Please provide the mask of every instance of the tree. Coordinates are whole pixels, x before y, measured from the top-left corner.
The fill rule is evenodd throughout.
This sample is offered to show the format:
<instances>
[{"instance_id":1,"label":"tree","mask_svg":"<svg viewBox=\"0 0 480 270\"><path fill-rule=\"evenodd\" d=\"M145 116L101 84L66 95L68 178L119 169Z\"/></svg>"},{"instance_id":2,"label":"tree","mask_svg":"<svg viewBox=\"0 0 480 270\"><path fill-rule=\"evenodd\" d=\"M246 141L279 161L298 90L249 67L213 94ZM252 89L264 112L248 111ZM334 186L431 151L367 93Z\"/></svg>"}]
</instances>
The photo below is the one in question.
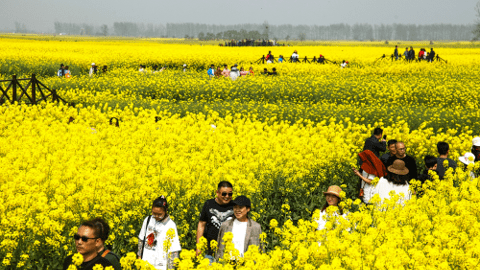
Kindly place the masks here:
<instances>
[{"instance_id":1,"label":"tree","mask_svg":"<svg viewBox=\"0 0 480 270\"><path fill-rule=\"evenodd\" d=\"M306 34L304 33L300 33L299 32L298 37L300 41L305 41L306 39Z\"/></svg>"},{"instance_id":2,"label":"tree","mask_svg":"<svg viewBox=\"0 0 480 270\"><path fill-rule=\"evenodd\" d=\"M480 3L479 1L475 7L477 19L475 28L473 32L474 36L474 38L472 39L476 40L480 39Z\"/></svg>"},{"instance_id":3,"label":"tree","mask_svg":"<svg viewBox=\"0 0 480 270\"><path fill-rule=\"evenodd\" d=\"M263 29L262 38L266 40L270 39L269 38L269 30L270 32L268 21L264 21L264 23L262 25Z\"/></svg>"},{"instance_id":4,"label":"tree","mask_svg":"<svg viewBox=\"0 0 480 270\"><path fill-rule=\"evenodd\" d=\"M201 31L198 35L198 39L201 40L205 40L205 34L202 32Z\"/></svg>"},{"instance_id":5,"label":"tree","mask_svg":"<svg viewBox=\"0 0 480 270\"><path fill-rule=\"evenodd\" d=\"M105 24L104 23L101 27L101 32L103 36L107 36L108 34L108 26Z\"/></svg>"}]
</instances>

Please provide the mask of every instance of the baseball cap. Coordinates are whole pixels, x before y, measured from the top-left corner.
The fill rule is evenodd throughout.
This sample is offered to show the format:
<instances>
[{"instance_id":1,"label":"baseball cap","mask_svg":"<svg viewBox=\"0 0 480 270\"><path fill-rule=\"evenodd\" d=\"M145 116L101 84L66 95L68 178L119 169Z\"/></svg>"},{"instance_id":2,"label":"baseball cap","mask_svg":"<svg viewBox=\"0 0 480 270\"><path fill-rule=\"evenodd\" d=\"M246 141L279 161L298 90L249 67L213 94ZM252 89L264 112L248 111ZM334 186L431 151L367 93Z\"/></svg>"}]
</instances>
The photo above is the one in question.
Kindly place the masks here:
<instances>
[{"instance_id":1,"label":"baseball cap","mask_svg":"<svg viewBox=\"0 0 480 270\"><path fill-rule=\"evenodd\" d=\"M242 195L237 197L232 201L235 205L251 207L251 201L246 196Z\"/></svg>"}]
</instances>

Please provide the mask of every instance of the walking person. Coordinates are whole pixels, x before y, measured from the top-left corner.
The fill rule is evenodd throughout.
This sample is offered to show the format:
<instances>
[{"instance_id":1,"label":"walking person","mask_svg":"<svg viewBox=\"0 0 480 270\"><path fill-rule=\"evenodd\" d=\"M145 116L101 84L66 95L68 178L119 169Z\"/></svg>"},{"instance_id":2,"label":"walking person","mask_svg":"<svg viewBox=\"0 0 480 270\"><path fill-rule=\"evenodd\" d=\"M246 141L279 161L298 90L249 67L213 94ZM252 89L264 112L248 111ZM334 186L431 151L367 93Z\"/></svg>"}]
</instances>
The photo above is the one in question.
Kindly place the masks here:
<instances>
[{"instance_id":1,"label":"walking person","mask_svg":"<svg viewBox=\"0 0 480 270\"><path fill-rule=\"evenodd\" d=\"M145 218L138 237L138 250L137 254L138 258L146 261L153 265L155 268L160 270L173 269L173 263L174 259L179 257L179 252L181 251L181 247L175 222L170 217L168 214L168 203L165 197L161 196L153 201L152 206L151 215ZM169 240L171 244L170 249L165 252L164 242ZM169 235L172 231L174 235Z\"/></svg>"},{"instance_id":2,"label":"walking person","mask_svg":"<svg viewBox=\"0 0 480 270\"><path fill-rule=\"evenodd\" d=\"M217 185L216 198L207 200L204 205L200 216L197 228L196 242L199 243L201 237L205 237L207 241L207 248L205 258L208 258L212 263L214 259L213 252L210 246L210 241L218 239L219 230L224 222L232 219L234 215L232 198L233 194L233 187L231 183L227 181L222 181ZM202 252L197 249L197 256Z\"/></svg>"},{"instance_id":3,"label":"walking person","mask_svg":"<svg viewBox=\"0 0 480 270\"><path fill-rule=\"evenodd\" d=\"M232 232L233 236L232 243L234 244L234 248L238 250L241 258L251 245L257 246L262 250L262 246L260 240L260 235L262 231L260 224L252 220L248 215L251 209L251 204L250 199L243 195L238 197L231 202L234 204L233 209L235 218L223 222L220 228L217 240L218 244L218 251L216 255L216 259L225 258L231 261L232 257L232 254L224 254L225 248L223 238L226 232Z\"/></svg>"},{"instance_id":4,"label":"walking person","mask_svg":"<svg viewBox=\"0 0 480 270\"><path fill-rule=\"evenodd\" d=\"M96 265L100 265L104 267L111 266L113 265L107 259L103 257L98 254L98 248L101 242L100 227L95 223L91 221L86 221L81 224L73 238L75 239L75 244L77 252L83 257L83 261L81 265L80 264L80 269L85 270L93 270ZM67 270L73 262L74 253L65 258L63 265L63 270Z\"/></svg>"},{"instance_id":5,"label":"walking person","mask_svg":"<svg viewBox=\"0 0 480 270\"><path fill-rule=\"evenodd\" d=\"M395 46L394 55L394 56L397 61L399 56L398 51L398 46L397 45Z\"/></svg>"}]
</instances>

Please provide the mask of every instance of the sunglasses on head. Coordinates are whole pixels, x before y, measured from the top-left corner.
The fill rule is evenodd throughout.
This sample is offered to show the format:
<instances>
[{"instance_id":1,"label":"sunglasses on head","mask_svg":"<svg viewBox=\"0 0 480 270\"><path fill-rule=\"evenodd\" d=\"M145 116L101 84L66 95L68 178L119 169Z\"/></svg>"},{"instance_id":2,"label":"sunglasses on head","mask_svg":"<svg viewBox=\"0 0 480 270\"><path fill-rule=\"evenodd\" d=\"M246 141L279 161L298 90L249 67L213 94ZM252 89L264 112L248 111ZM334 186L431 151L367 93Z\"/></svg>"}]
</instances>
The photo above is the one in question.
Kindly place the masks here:
<instances>
[{"instance_id":1,"label":"sunglasses on head","mask_svg":"<svg viewBox=\"0 0 480 270\"><path fill-rule=\"evenodd\" d=\"M84 236L80 236L79 234L75 234L74 237L74 239L78 241L79 240L81 239L83 242L87 242L90 239L97 239L97 237L93 238L91 238Z\"/></svg>"},{"instance_id":2,"label":"sunglasses on head","mask_svg":"<svg viewBox=\"0 0 480 270\"><path fill-rule=\"evenodd\" d=\"M230 197L234 196L233 195L233 193L232 192L228 193L226 192L222 192L221 196L222 195L224 197L226 197L228 195Z\"/></svg>"}]
</instances>

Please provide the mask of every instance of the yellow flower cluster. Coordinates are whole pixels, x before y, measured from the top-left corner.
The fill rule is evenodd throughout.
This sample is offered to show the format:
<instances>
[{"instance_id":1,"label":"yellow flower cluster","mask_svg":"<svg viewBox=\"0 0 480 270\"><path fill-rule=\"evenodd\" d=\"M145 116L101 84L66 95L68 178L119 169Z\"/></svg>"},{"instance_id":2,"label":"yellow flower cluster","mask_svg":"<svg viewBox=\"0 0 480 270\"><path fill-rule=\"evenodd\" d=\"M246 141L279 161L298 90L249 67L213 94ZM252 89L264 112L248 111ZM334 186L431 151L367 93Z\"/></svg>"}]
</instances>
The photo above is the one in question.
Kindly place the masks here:
<instances>
[{"instance_id":1,"label":"yellow flower cluster","mask_svg":"<svg viewBox=\"0 0 480 270\"><path fill-rule=\"evenodd\" d=\"M479 244L478 180L469 175L480 168L478 164L447 170L446 180L411 184L415 196L403 207L396 204L398 196L382 203L375 197L371 206L360 205L356 188L358 181L350 169L374 127L383 127L388 138L404 141L410 154L422 168L425 154L436 155L436 144L443 140L450 144L450 158L456 160L470 149L472 137L477 136L480 129L476 83L480 74L478 49L442 45L441 56L449 60L449 64L390 62L372 63L383 53L389 54L392 48L381 46L359 46L355 43L325 44L297 48L301 57L322 54L333 60L348 59L352 65L344 70L335 65L289 64L252 65L257 75L233 81L226 79L209 79L204 68L211 64L238 63L245 67L266 53L267 48L222 48L197 44L171 44L157 40L124 40L102 39L1 36L0 76L3 80L13 75L45 74L41 81L78 106L71 108L57 103L32 106L6 103L0 107L0 260L3 268L58 268L63 259L75 251L73 237L81 221L99 216L107 220L112 230L107 242L120 255L123 269L150 269L150 265L136 258L137 238L143 220L150 212L153 199L165 194L169 203L169 213L176 224L183 250L176 262L178 269L385 269L471 269L477 267ZM267 253L251 247L234 265L227 258L210 266L208 260L196 258L194 249L205 250L205 241L195 244L198 215L205 200L213 198L216 186L221 179L233 182L235 195L247 195L252 201L251 218L261 224ZM320 208L326 203L322 193L331 184L342 186L342 204L346 218L331 214L324 231L315 231ZM173 66L165 72L140 74L136 69L138 65L155 63ZM90 77L86 73L91 62L109 66L108 74ZM71 65L72 79L54 77L60 63ZM257 74L265 67L277 69L281 75L274 78ZM289 56L294 47L271 47L275 55ZM190 70L184 73L172 68L187 62ZM121 120L119 128L108 123L112 116ZM77 255L73 267L82 263Z\"/></svg>"}]
</instances>

